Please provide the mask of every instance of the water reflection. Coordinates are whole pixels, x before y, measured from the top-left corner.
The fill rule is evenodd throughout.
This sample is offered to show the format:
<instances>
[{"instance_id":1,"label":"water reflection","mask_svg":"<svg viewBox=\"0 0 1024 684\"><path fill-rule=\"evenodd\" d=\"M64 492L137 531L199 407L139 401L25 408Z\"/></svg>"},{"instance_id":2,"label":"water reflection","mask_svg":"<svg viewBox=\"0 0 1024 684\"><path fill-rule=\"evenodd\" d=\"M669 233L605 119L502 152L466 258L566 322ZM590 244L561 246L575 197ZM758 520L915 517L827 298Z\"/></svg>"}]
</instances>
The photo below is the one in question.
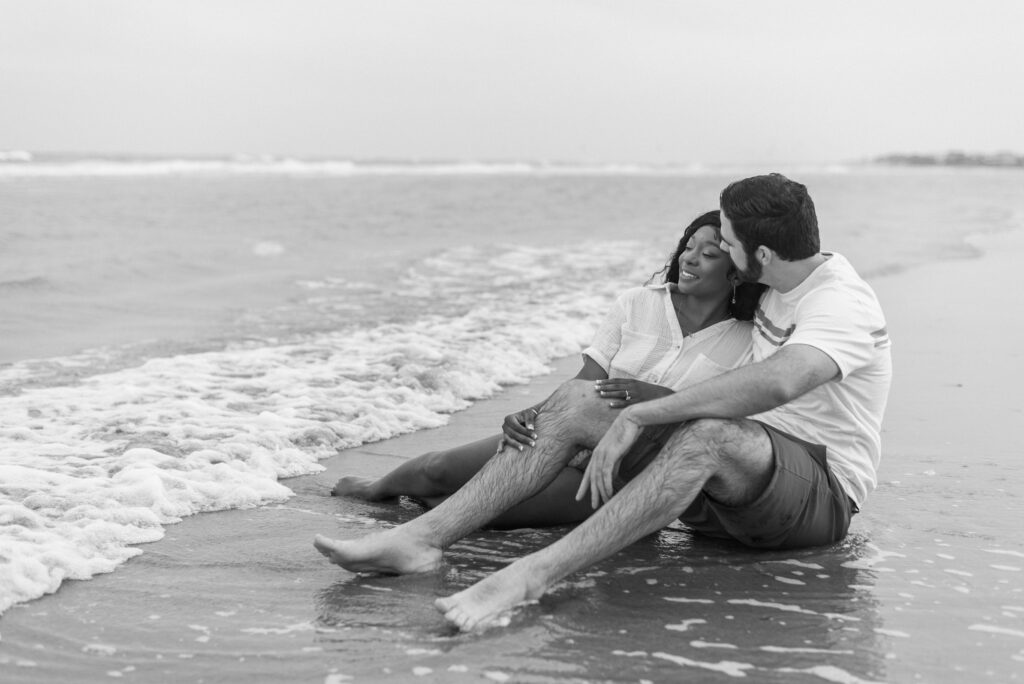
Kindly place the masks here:
<instances>
[{"instance_id":1,"label":"water reflection","mask_svg":"<svg viewBox=\"0 0 1024 684\"><path fill-rule=\"evenodd\" d=\"M863 537L852 535L842 544L810 550L777 552L754 551L733 543L694 536L680 527L650 536L588 570L567 578L536 604L518 609L509 626L470 636L449 629L432 605L434 598L459 591L519 557L547 545L565 533L565 529L475 533L449 551L443 572L417 577L369 577L346 575L317 595L318 625L335 631L323 639L352 657L362 648L377 639L386 639L399 653L425 655L432 667L462 667L471 651L484 658L486 666L528 675L539 681L563 681L567 678L676 680L693 676L709 681L745 676L761 681L885 681L886 671L881 620L875 595L876 567L885 554ZM400 671L421 656L397 666ZM481 671L467 664L469 674Z\"/></svg>"}]
</instances>

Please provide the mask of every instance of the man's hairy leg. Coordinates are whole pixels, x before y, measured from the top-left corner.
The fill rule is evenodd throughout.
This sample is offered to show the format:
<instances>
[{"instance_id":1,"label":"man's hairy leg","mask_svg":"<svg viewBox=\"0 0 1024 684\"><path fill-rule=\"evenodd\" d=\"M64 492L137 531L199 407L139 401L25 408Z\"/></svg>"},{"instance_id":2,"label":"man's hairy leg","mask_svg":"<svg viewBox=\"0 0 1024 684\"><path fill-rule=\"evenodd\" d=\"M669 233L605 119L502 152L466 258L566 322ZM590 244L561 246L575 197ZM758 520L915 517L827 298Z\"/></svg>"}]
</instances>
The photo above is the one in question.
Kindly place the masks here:
<instances>
[{"instance_id":1,"label":"man's hairy leg","mask_svg":"<svg viewBox=\"0 0 1024 684\"><path fill-rule=\"evenodd\" d=\"M402 525L354 540L338 541L318 535L314 543L317 549L333 562L351 571L405 574L433 570L440 564L442 550L551 483L571 458L577 445L594 446L614 419L615 411L593 391L593 382L574 380L563 384L546 403L535 422L539 436L536 447L519 450L506 447L490 459L472 479L437 507Z\"/></svg>"},{"instance_id":2,"label":"man's hairy leg","mask_svg":"<svg viewBox=\"0 0 1024 684\"><path fill-rule=\"evenodd\" d=\"M487 626L516 605L537 599L562 578L609 556L641 538L666 526L683 512L705 486L714 486L716 494L736 505L754 500L767 485L773 471L773 459L770 441L762 429L749 421L708 420L690 423L676 432L654 460L607 503L563 538L544 549L521 559L463 591L436 601L436 605L449 621L465 631Z\"/></svg>"}]
</instances>

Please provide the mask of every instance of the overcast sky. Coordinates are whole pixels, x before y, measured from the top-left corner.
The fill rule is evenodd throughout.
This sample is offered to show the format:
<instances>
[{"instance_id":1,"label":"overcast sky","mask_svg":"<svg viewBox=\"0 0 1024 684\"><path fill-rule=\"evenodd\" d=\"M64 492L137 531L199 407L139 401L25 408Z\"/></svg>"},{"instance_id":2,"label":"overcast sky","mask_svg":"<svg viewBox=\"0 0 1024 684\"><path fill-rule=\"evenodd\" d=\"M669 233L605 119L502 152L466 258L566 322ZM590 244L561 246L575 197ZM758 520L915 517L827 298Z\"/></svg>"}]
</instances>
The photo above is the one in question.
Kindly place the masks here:
<instances>
[{"instance_id":1,"label":"overcast sky","mask_svg":"<svg viewBox=\"0 0 1024 684\"><path fill-rule=\"evenodd\" d=\"M855 160L891 151L1024 151L1024 3L1017 0L721 1L647 0L238 0L0 0L0 150L164 153L177 155L251 153L367 159L534 159L594 162L708 163Z\"/></svg>"}]
</instances>

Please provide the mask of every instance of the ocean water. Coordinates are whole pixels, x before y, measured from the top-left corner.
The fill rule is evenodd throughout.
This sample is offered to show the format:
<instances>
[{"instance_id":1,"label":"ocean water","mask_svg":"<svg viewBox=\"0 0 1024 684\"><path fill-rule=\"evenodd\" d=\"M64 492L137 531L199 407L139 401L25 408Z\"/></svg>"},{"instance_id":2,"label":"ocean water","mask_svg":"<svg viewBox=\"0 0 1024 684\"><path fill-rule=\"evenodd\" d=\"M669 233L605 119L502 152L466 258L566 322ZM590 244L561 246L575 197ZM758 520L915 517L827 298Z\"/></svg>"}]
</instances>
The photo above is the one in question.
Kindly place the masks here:
<instances>
[{"instance_id":1,"label":"ocean water","mask_svg":"<svg viewBox=\"0 0 1024 684\"><path fill-rule=\"evenodd\" d=\"M0 578L0 612L57 590L66 579L85 579L114 570L185 517L216 511L284 506L294 495L287 478L319 472L322 460L338 451L445 424L452 414L548 371L553 360L579 353L617 291L643 282L660 268L690 218L715 206L722 186L761 168L581 167L538 164L389 164L259 159L212 160L31 158L11 155L0 163ZM909 169L853 165L778 169L808 185L818 207L824 248L845 253L870 280L940 260L975 257L988 235L1024 229L1024 200L1019 173L994 170ZM827 568L789 556L767 561L763 571L781 583L809 583L806 575L849 588L850 567ZM741 615L745 605L801 614L801 607L740 595L705 600ZM864 547L860 562L872 566L887 557L877 546ZM719 562L705 558L696 571L714 577ZM719 673L737 677L736 665L723 664Z\"/></svg>"}]
</instances>

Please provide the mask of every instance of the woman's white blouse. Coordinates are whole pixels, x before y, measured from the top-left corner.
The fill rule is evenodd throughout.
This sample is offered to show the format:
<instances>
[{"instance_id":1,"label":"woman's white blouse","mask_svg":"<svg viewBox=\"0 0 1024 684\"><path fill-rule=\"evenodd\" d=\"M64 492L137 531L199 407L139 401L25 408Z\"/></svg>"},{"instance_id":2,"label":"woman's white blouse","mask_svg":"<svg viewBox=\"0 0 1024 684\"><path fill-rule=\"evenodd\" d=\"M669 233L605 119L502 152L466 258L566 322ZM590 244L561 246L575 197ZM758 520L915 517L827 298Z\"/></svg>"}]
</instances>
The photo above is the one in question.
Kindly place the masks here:
<instances>
[{"instance_id":1,"label":"woman's white blouse","mask_svg":"<svg viewBox=\"0 0 1024 684\"><path fill-rule=\"evenodd\" d=\"M591 345L582 351L601 366L611 378L631 378L677 390L715 376L749 362L751 358L751 323L728 319L685 337L678 323L671 299L672 284L658 284L630 289L619 296L602 325L598 328Z\"/></svg>"}]
</instances>

